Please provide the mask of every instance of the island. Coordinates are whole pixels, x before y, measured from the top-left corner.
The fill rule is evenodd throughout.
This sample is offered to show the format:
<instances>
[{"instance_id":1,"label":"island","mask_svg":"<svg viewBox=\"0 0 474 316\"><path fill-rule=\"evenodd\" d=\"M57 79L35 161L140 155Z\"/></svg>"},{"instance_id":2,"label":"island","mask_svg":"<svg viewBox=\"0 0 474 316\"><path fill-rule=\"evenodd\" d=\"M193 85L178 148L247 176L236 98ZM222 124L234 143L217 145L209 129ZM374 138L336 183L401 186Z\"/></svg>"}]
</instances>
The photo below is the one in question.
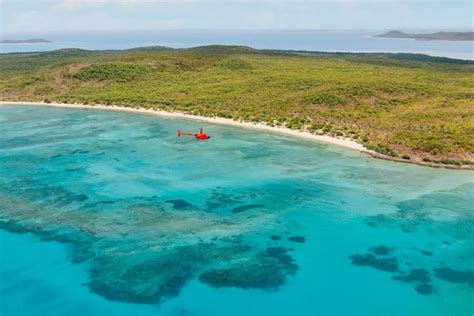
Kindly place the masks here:
<instances>
[{"instance_id":1,"label":"island","mask_svg":"<svg viewBox=\"0 0 474 316\"><path fill-rule=\"evenodd\" d=\"M35 38L34 39L16 40L0 40L0 44L42 44L51 43L53 42L45 39Z\"/></svg>"},{"instance_id":2,"label":"island","mask_svg":"<svg viewBox=\"0 0 474 316\"><path fill-rule=\"evenodd\" d=\"M402 31L393 30L383 34L376 35L373 37L392 38L408 38L418 40L435 40L456 41L474 41L474 32L440 32L425 34L413 34L401 32Z\"/></svg>"},{"instance_id":3,"label":"island","mask_svg":"<svg viewBox=\"0 0 474 316\"><path fill-rule=\"evenodd\" d=\"M381 158L420 164L458 168L474 168L474 145L472 119L474 61L435 57L419 54L359 53L331 53L300 51L261 50L239 46L205 46L185 49L146 49L115 51L91 51L75 49L65 49L48 52L0 54L0 101L38 102L110 109L126 109L174 115L186 115L219 123L226 123L287 133L291 131L294 135L322 139L363 151Z\"/></svg>"}]
</instances>

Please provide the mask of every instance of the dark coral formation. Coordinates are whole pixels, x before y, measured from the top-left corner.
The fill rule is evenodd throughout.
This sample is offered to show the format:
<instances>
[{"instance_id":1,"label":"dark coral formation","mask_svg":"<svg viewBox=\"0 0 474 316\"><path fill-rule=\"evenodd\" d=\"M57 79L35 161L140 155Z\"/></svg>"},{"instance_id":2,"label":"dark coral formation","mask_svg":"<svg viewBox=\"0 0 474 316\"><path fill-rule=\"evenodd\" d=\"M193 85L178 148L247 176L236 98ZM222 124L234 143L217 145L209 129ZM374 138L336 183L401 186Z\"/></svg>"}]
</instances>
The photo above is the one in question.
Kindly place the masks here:
<instances>
[{"instance_id":1,"label":"dark coral formation","mask_svg":"<svg viewBox=\"0 0 474 316\"><path fill-rule=\"evenodd\" d=\"M204 283L214 287L237 287L246 289L251 288L268 289L277 287L283 285L286 279L287 275L292 275L297 271L298 267L294 262L293 258L288 253L288 249L281 247L271 247L259 253L254 259L249 262L239 263L232 267L224 269L211 269L203 273L199 276L199 280Z\"/></svg>"},{"instance_id":2,"label":"dark coral formation","mask_svg":"<svg viewBox=\"0 0 474 316\"><path fill-rule=\"evenodd\" d=\"M430 272L426 269L411 269L409 273L405 273L400 270L397 258L393 257L386 257L393 252L393 248L385 245L377 245L369 248L369 253L363 254L355 254L349 257L351 260L353 265L360 266L368 266L381 271L392 273L397 272L401 273L392 277L393 280L409 283L415 283L415 289L418 294L423 295L428 295L432 294L434 290L431 284L431 277ZM411 263L406 262L407 266L411 266Z\"/></svg>"},{"instance_id":3,"label":"dark coral formation","mask_svg":"<svg viewBox=\"0 0 474 316\"><path fill-rule=\"evenodd\" d=\"M420 250L420 253L426 256L432 256L434 253L430 251L422 250Z\"/></svg>"},{"instance_id":4,"label":"dark coral formation","mask_svg":"<svg viewBox=\"0 0 474 316\"><path fill-rule=\"evenodd\" d=\"M375 221L372 221L369 217L364 219L364 223L368 226L374 228L378 227L377 226L374 222Z\"/></svg>"},{"instance_id":5,"label":"dark coral formation","mask_svg":"<svg viewBox=\"0 0 474 316\"><path fill-rule=\"evenodd\" d=\"M395 257L382 258L378 258L374 255L369 253L367 254L355 254L349 257L351 260L353 265L360 266L369 266L374 268L378 270L389 272L395 272L399 270L398 261Z\"/></svg>"},{"instance_id":6,"label":"dark coral formation","mask_svg":"<svg viewBox=\"0 0 474 316\"><path fill-rule=\"evenodd\" d=\"M458 270L447 267L439 267L441 268L437 268L433 271L435 272L435 276L446 281L453 283L461 283L466 284L472 287L474 287L474 270Z\"/></svg>"},{"instance_id":7,"label":"dark coral formation","mask_svg":"<svg viewBox=\"0 0 474 316\"><path fill-rule=\"evenodd\" d=\"M84 194L80 194L76 196L75 199L75 200L80 202L84 201L88 199L88 196Z\"/></svg>"},{"instance_id":8,"label":"dark coral formation","mask_svg":"<svg viewBox=\"0 0 474 316\"><path fill-rule=\"evenodd\" d=\"M393 279L405 282L416 282L427 283L431 281L431 278L428 270L424 269L412 269L408 275L402 275L394 276Z\"/></svg>"},{"instance_id":9,"label":"dark coral formation","mask_svg":"<svg viewBox=\"0 0 474 316\"><path fill-rule=\"evenodd\" d=\"M72 248L69 254L69 257L72 262L77 264L80 263L87 261L94 258L95 257L95 253L93 249L92 248L92 243L87 241L82 241L84 242L73 242L72 244Z\"/></svg>"},{"instance_id":10,"label":"dark coral formation","mask_svg":"<svg viewBox=\"0 0 474 316\"><path fill-rule=\"evenodd\" d=\"M66 168L65 171L68 172L72 172L79 171L82 169L80 168Z\"/></svg>"},{"instance_id":11,"label":"dark coral formation","mask_svg":"<svg viewBox=\"0 0 474 316\"><path fill-rule=\"evenodd\" d=\"M199 280L211 286L220 287L226 286L231 287L267 289L277 287L284 284L288 276L294 274L298 268L293 259L288 253L288 249L280 247L267 248L263 251L255 252L256 249L246 245L239 245L223 247L216 243L204 243L167 249L156 252L151 252L147 249L136 248L131 245L129 251L125 248L117 249L111 248L112 254L96 253L91 242L82 242L52 234L45 233L36 229L33 233L42 234L49 240L71 243L71 260L77 263L92 259L92 267L90 271L88 287L94 292L110 300L144 304L155 304L179 294L183 286L205 269L210 269L200 275ZM7 223L2 221L2 228L15 232L32 232L31 228L21 228L16 222ZM209 268L214 266L224 267L223 269ZM120 255L113 253L120 250ZM234 261L243 263L233 264Z\"/></svg>"},{"instance_id":12,"label":"dark coral formation","mask_svg":"<svg viewBox=\"0 0 474 316\"><path fill-rule=\"evenodd\" d=\"M424 295L429 295L433 293L433 288L431 284L431 277L429 271L425 269L412 269L409 274L405 275L404 274L395 276L392 279L396 280L409 283L416 283L415 289L419 294Z\"/></svg>"},{"instance_id":13,"label":"dark coral formation","mask_svg":"<svg viewBox=\"0 0 474 316\"><path fill-rule=\"evenodd\" d=\"M420 283L416 285L415 289L417 292L418 293L422 295L428 295L432 294L434 290L431 284L427 283Z\"/></svg>"},{"instance_id":14,"label":"dark coral formation","mask_svg":"<svg viewBox=\"0 0 474 316\"><path fill-rule=\"evenodd\" d=\"M179 247L157 253L133 253L120 257L103 257L95 260L91 270L89 287L96 293L110 300L149 304L158 303L167 298L177 296L187 281L193 278L202 265L208 263L212 254L217 250L213 245L199 244L201 245Z\"/></svg>"},{"instance_id":15,"label":"dark coral formation","mask_svg":"<svg viewBox=\"0 0 474 316\"><path fill-rule=\"evenodd\" d=\"M276 241L281 240L281 236L277 235L272 235L271 234L270 239Z\"/></svg>"},{"instance_id":16,"label":"dark coral formation","mask_svg":"<svg viewBox=\"0 0 474 316\"><path fill-rule=\"evenodd\" d=\"M77 150L73 150L69 153L72 154L86 154L90 152L87 150L79 149L75 149Z\"/></svg>"},{"instance_id":17,"label":"dark coral formation","mask_svg":"<svg viewBox=\"0 0 474 316\"><path fill-rule=\"evenodd\" d=\"M304 243L306 240L306 238L302 236L292 236L288 238L289 241L297 243Z\"/></svg>"},{"instance_id":18,"label":"dark coral formation","mask_svg":"<svg viewBox=\"0 0 474 316\"><path fill-rule=\"evenodd\" d=\"M173 208L173 209L180 210L191 209L195 208L192 204L187 201L183 199L178 199L174 200L167 200L164 202L172 204Z\"/></svg>"},{"instance_id":19,"label":"dark coral formation","mask_svg":"<svg viewBox=\"0 0 474 316\"><path fill-rule=\"evenodd\" d=\"M244 205L235 207L232 209L232 213L240 213L249 210L257 208L262 208L266 206L262 204L251 204L249 205Z\"/></svg>"},{"instance_id":20,"label":"dark coral formation","mask_svg":"<svg viewBox=\"0 0 474 316\"><path fill-rule=\"evenodd\" d=\"M385 245L380 245L378 246L374 246L369 249L369 251L376 255L387 255L391 253L392 252L392 248Z\"/></svg>"}]
</instances>

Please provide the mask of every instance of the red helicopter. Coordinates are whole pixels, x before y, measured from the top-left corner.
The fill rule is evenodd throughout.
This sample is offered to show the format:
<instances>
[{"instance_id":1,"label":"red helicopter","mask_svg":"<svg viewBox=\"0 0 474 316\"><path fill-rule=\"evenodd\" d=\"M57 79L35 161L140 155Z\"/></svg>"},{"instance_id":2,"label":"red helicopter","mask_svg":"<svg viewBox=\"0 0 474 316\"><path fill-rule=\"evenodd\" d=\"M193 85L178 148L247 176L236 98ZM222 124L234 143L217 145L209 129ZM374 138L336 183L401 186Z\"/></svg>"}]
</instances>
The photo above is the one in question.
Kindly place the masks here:
<instances>
[{"instance_id":1,"label":"red helicopter","mask_svg":"<svg viewBox=\"0 0 474 316\"><path fill-rule=\"evenodd\" d=\"M180 128L179 130L178 128L178 137L182 136L180 135L187 136L193 136L198 140L207 140L211 138L211 136L203 132L203 128L201 128L199 133L181 132Z\"/></svg>"}]
</instances>

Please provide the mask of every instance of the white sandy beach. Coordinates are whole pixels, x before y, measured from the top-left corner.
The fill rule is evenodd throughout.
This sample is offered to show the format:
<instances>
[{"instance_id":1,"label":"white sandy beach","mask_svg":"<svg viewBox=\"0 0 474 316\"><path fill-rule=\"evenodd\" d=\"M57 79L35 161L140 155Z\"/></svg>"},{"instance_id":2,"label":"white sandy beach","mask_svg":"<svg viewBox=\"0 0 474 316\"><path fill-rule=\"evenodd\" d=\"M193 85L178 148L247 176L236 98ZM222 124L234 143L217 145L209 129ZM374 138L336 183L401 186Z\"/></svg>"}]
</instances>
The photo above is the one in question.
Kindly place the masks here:
<instances>
[{"instance_id":1,"label":"white sandy beach","mask_svg":"<svg viewBox=\"0 0 474 316\"><path fill-rule=\"evenodd\" d=\"M215 117L209 117L187 114L179 112L171 112L141 108L133 108L110 105L93 105L77 104L55 103L33 102L26 102L0 101L0 105L21 105L42 106L68 108L77 108L127 112L156 115L159 116L197 120L217 124L256 129L259 130L266 131L288 135L304 139L318 141L332 144L368 153L373 153L360 144L348 139L344 139L323 135L317 135L307 132L294 130L282 127L272 127L261 123L241 122L231 119Z\"/></svg>"}]
</instances>

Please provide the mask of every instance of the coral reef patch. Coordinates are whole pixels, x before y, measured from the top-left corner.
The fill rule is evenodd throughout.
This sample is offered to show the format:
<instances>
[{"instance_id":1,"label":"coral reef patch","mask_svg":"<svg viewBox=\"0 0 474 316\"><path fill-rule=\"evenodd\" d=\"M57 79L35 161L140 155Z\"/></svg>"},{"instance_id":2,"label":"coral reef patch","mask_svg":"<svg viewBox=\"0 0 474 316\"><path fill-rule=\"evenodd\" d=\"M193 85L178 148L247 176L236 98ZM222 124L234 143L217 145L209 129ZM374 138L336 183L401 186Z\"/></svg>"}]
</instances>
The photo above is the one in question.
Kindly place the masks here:
<instances>
[{"instance_id":1,"label":"coral reef patch","mask_svg":"<svg viewBox=\"0 0 474 316\"><path fill-rule=\"evenodd\" d=\"M441 268L436 268L434 271L436 277L452 283L461 283L466 284L472 287L474 287L474 270L458 270L447 267L439 267Z\"/></svg>"},{"instance_id":2,"label":"coral reef patch","mask_svg":"<svg viewBox=\"0 0 474 316\"><path fill-rule=\"evenodd\" d=\"M374 246L369 249L369 251L376 255L387 255L391 253L392 252L392 248L385 245L380 245L378 246Z\"/></svg>"},{"instance_id":3,"label":"coral reef patch","mask_svg":"<svg viewBox=\"0 0 474 316\"><path fill-rule=\"evenodd\" d=\"M404 282L411 283L416 283L415 289L419 294L424 295L429 295L433 293L433 288L431 284L430 285L431 279L430 274L428 270L424 269L413 269L406 275L399 275L392 277L392 279Z\"/></svg>"},{"instance_id":4,"label":"coral reef patch","mask_svg":"<svg viewBox=\"0 0 474 316\"><path fill-rule=\"evenodd\" d=\"M272 231L265 228L270 217L266 212L257 213L255 219L251 221L238 217L230 221L228 215L200 210L184 199L169 200L161 203L156 196L138 196L126 199L108 200L95 197L84 198L85 194L72 192L61 186L44 186L23 178L0 192L0 197L3 207L0 219L0 229L18 233L33 233L43 240L68 243L70 260L75 263L89 261L90 268L87 286L95 293L109 300L145 304L157 304L177 295L190 280L197 278L203 283L217 287L227 286L231 287L263 289L275 288L284 284L289 277L295 274L298 268L288 249L279 247L267 248L265 240L260 243L247 236L261 230L271 235ZM169 205L180 212L169 212Z\"/></svg>"},{"instance_id":5,"label":"coral reef patch","mask_svg":"<svg viewBox=\"0 0 474 316\"><path fill-rule=\"evenodd\" d=\"M187 209L191 209L195 208L192 204L187 201L183 199L178 199L174 200L167 200L164 202L169 203L172 205L173 209L180 210Z\"/></svg>"},{"instance_id":6,"label":"coral reef patch","mask_svg":"<svg viewBox=\"0 0 474 316\"><path fill-rule=\"evenodd\" d=\"M249 205L245 205L234 207L231 212L234 213L240 213L249 210L257 208L262 208L266 206L262 204L251 204Z\"/></svg>"},{"instance_id":7,"label":"coral reef patch","mask_svg":"<svg viewBox=\"0 0 474 316\"><path fill-rule=\"evenodd\" d=\"M369 266L381 271L390 272L395 272L399 270L398 260L394 257L382 258L378 258L374 255L369 253L367 254L354 254L349 257L351 260L353 265L360 266Z\"/></svg>"},{"instance_id":8,"label":"coral reef patch","mask_svg":"<svg viewBox=\"0 0 474 316\"><path fill-rule=\"evenodd\" d=\"M237 287L246 289L250 288L271 289L283 285L287 275L292 275L297 271L298 267L294 262L293 258L288 253L288 249L281 247L271 247L259 253L252 259L243 263L239 263L229 268L223 269L212 269L202 273L199 277L200 281L214 287Z\"/></svg>"},{"instance_id":9,"label":"coral reef patch","mask_svg":"<svg viewBox=\"0 0 474 316\"><path fill-rule=\"evenodd\" d=\"M306 238L302 236L291 236L287 239L291 242L298 243L304 243L306 240Z\"/></svg>"}]
</instances>

